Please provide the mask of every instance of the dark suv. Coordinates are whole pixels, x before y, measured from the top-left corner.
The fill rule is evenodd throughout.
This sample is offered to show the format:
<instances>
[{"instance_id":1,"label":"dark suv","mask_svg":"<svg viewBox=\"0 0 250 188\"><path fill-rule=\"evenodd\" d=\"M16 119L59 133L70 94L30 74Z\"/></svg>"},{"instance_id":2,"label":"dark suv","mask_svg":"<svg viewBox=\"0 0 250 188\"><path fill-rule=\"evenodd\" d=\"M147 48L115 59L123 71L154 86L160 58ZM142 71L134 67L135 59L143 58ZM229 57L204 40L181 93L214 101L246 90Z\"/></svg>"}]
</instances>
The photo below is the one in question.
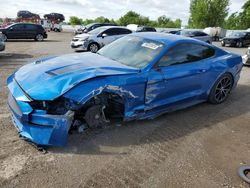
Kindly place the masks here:
<instances>
[{"instance_id":1,"label":"dark suv","mask_svg":"<svg viewBox=\"0 0 250 188\"><path fill-rule=\"evenodd\" d=\"M13 24L5 28L1 28L0 31L1 32L2 32L4 42L5 41L8 39L33 39L37 41L41 41L46 38L47 38L47 34L43 27L41 25L28 23L15 23L17 24Z\"/></svg>"},{"instance_id":2,"label":"dark suv","mask_svg":"<svg viewBox=\"0 0 250 188\"><path fill-rule=\"evenodd\" d=\"M229 34L229 35L222 39L221 44L223 46L227 45L228 44L229 46L240 47L246 46L250 45L250 32L233 32Z\"/></svg>"}]
</instances>

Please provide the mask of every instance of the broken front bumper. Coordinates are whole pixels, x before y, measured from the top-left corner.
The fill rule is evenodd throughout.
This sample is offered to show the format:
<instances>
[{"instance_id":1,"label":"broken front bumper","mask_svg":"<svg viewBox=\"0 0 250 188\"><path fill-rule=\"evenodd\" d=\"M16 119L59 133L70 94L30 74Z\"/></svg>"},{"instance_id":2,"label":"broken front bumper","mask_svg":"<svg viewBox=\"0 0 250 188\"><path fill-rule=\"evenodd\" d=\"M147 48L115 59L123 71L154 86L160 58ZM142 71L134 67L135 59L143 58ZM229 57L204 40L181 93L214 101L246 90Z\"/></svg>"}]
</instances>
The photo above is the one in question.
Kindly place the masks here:
<instances>
[{"instance_id":1,"label":"broken front bumper","mask_svg":"<svg viewBox=\"0 0 250 188\"><path fill-rule=\"evenodd\" d=\"M13 76L8 78L7 82L10 93L8 99L8 104L12 115L12 119L14 124L18 130L19 134L26 139L38 145L61 146L65 145L67 142L68 132L73 120L74 112L70 111L63 115L52 115L46 114L46 111L42 110L35 110L29 105L30 99L24 93L17 83L13 78Z\"/></svg>"}]
</instances>

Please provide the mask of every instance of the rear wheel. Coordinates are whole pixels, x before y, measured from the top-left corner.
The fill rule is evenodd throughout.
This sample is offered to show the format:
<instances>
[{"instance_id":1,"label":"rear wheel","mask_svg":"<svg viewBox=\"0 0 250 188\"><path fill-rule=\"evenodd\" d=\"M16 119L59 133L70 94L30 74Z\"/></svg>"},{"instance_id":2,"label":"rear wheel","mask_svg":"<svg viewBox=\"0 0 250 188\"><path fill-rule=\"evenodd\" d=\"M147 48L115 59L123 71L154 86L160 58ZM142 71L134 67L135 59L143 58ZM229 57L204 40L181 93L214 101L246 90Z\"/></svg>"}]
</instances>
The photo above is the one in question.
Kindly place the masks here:
<instances>
[{"instance_id":1,"label":"rear wheel","mask_svg":"<svg viewBox=\"0 0 250 188\"><path fill-rule=\"evenodd\" d=\"M217 80L217 81L214 85L210 93L208 101L213 104L219 104L225 101L228 97L230 93L233 86L233 80L232 76L228 73L227 73L223 75Z\"/></svg>"},{"instance_id":2,"label":"rear wheel","mask_svg":"<svg viewBox=\"0 0 250 188\"><path fill-rule=\"evenodd\" d=\"M43 41L44 38L42 34L37 34L35 38L35 40L41 42L39 41Z\"/></svg>"}]
</instances>

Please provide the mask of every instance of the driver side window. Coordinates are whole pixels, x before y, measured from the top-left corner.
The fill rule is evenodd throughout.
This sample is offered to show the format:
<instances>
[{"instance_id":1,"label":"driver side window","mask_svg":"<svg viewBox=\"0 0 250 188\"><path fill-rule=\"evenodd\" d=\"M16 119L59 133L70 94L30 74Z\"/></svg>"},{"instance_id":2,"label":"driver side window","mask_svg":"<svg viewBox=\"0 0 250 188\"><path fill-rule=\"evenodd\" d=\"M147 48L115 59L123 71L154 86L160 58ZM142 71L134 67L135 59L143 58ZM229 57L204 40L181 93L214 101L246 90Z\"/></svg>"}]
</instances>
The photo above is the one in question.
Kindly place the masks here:
<instances>
[{"instance_id":1,"label":"driver side window","mask_svg":"<svg viewBox=\"0 0 250 188\"><path fill-rule=\"evenodd\" d=\"M112 29L108 29L104 32L103 33L103 34L107 34L107 36L109 36L116 35L116 31L115 28L110 28Z\"/></svg>"},{"instance_id":2,"label":"driver side window","mask_svg":"<svg viewBox=\"0 0 250 188\"><path fill-rule=\"evenodd\" d=\"M187 63L189 63L202 60L213 56L215 54L215 50L213 48L197 44L190 44L186 43L188 44L181 44L177 45L169 50L161 59L158 63L158 66L163 67L180 64Z\"/></svg>"},{"instance_id":3,"label":"driver side window","mask_svg":"<svg viewBox=\"0 0 250 188\"><path fill-rule=\"evenodd\" d=\"M183 45L182 43L182 45L178 45L169 50L161 59L158 64L161 67L169 66L171 65L185 63L187 60L186 53L187 45Z\"/></svg>"},{"instance_id":4,"label":"driver side window","mask_svg":"<svg viewBox=\"0 0 250 188\"><path fill-rule=\"evenodd\" d=\"M21 24L17 24L19 25L15 25L11 28L16 31L24 29L23 25Z\"/></svg>"}]
</instances>

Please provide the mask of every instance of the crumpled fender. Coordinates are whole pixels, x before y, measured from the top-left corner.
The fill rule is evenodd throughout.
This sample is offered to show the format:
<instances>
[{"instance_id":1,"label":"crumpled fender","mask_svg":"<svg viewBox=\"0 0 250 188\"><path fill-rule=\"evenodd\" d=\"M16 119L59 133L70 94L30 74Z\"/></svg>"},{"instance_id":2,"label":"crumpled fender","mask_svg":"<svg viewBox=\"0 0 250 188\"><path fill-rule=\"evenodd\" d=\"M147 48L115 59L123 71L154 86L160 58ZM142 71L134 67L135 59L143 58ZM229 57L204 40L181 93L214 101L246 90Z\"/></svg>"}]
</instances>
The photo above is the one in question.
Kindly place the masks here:
<instances>
[{"instance_id":1,"label":"crumpled fender","mask_svg":"<svg viewBox=\"0 0 250 188\"><path fill-rule=\"evenodd\" d=\"M136 106L142 109L144 109L145 82L144 83L143 79L138 81L138 83L128 84L124 85L129 81L126 81L126 79L120 80L118 75L116 78L115 75L112 79L112 77L103 77L91 79L79 84L63 95L63 97L70 99L74 101L80 105L77 107L81 108L88 101L94 97L104 92L107 92L116 94L123 98L125 107L125 119L129 118L131 120L131 116L135 116L134 111L135 111L134 107ZM143 106L139 106L142 105L143 103Z\"/></svg>"}]
</instances>

